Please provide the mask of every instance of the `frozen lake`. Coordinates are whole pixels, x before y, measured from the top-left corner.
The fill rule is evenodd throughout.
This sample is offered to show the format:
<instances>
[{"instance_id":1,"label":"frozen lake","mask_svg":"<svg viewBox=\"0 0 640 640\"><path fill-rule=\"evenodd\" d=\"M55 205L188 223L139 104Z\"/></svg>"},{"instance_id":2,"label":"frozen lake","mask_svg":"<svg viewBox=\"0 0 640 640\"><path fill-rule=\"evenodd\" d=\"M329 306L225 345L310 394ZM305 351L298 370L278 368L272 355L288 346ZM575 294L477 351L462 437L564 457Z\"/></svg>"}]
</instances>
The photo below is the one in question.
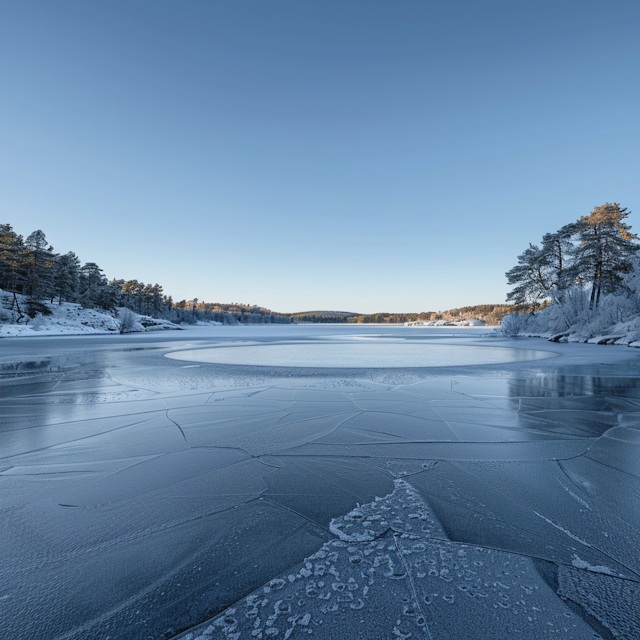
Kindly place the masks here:
<instances>
[{"instance_id":1,"label":"frozen lake","mask_svg":"<svg viewBox=\"0 0 640 640\"><path fill-rule=\"evenodd\" d=\"M195 362L274 367L355 368L415 368L496 364L543 359L556 356L553 352L497 347L432 344L428 341L389 339L380 336L373 344L371 340L356 342L337 341L328 343L323 341L281 344L245 345L181 351L169 354L170 358Z\"/></svg>"},{"instance_id":2,"label":"frozen lake","mask_svg":"<svg viewBox=\"0 0 640 640\"><path fill-rule=\"evenodd\" d=\"M302 326L215 327L146 335L3 339L0 344L0 637L13 640L94 639L413 638L445 639L640 638L640 352L630 348L485 338L486 329L306 325Z\"/></svg>"}]
</instances>

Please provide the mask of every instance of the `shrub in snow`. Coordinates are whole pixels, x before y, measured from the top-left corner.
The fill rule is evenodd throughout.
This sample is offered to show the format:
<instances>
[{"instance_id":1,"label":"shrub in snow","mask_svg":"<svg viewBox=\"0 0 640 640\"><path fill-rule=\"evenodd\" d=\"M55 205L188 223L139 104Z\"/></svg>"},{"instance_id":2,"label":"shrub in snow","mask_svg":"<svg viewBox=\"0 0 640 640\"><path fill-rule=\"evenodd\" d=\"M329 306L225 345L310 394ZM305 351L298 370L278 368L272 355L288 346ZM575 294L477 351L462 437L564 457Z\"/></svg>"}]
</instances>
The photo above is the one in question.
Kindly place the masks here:
<instances>
[{"instance_id":1,"label":"shrub in snow","mask_svg":"<svg viewBox=\"0 0 640 640\"><path fill-rule=\"evenodd\" d=\"M28 322L28 327L32 330L36 330L36 331L40 330L46 326L46 322L45 318L41 315L37 315Z\"/></svg>"},{"instance_id":2,"label":"shrub in snow","mask_svg":"<svg viewBox=\"0 0 640 640\"><path fill-rule=\"evenodd\" d=\"M523 335L554 336L564 335L571 341L585 341L602 337L616 337L618 342L627 344L640 339L640 264L637 264L632 272L625 278L624 285L616 292L602 296L597 307L591 306L590 291L577 285L565 290L561 298L553 302L546 308L534 314L511 314L503 319L501 333L507 336Z\"/></svg>"},{"instance_id":3,"label":"shrub in snow","mask_svg":"<svg viewBox=\"0 0 640 640\"><path fill-rule=\"evenodd\" d=\"M29 317L33 319L40 315L51 315L52 313L48 306L44 303L34 299L28 299L26 307L26 313Z\"/></svg>"},{"instance_id":4,"label":"shrub in snow","mask_svg":"<svg viewBox=\"0 0 640 640\"><path fill-rule=\"evenodd\" d=\"M500 332L507 337L515 337L524 333L528 323L529 314L521 313L511 313L503 318L501 323Z\"/></svg>"},{"instance_id":5,"label":"shrub in snow","mask_svg":"<svg viewBox=\"0 0 640 640\"><path fill-rule=\"evenodd\" d=\"M135 315L130 309L126 308L122 308L117 311L117 326L120 334L129 333L137 330L138 323L136 322Z\"/></svg>"}]
</instances>

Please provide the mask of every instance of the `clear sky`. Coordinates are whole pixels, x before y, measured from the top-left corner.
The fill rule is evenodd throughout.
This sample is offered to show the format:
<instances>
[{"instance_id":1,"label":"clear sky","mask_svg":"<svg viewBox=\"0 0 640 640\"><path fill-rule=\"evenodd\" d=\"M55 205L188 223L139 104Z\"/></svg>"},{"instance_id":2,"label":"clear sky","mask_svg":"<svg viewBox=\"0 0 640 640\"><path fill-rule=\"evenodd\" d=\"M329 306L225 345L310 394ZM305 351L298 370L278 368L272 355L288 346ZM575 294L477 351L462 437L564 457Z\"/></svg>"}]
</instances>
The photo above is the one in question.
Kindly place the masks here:
<instances>
[{"instance_id":1,"label":"clear sky","mask_svg":"<svg viewBox=\"0 0 640 640\"><path fill-rule=\"evenodd\" d=\"M640 231L640 2L590 1L303 1L127 1L0 0L0 219L25 235L41 227L58 252L75 251L83 261L96 261L108 276L159 283L176 299L196 297L210 301L255 303L281 311L336 309L362 312L443 310L457 306L504 301L507 289L504 273L528 244L610 200L631 208L630 224Z\"/></svg>"}]
</instances>

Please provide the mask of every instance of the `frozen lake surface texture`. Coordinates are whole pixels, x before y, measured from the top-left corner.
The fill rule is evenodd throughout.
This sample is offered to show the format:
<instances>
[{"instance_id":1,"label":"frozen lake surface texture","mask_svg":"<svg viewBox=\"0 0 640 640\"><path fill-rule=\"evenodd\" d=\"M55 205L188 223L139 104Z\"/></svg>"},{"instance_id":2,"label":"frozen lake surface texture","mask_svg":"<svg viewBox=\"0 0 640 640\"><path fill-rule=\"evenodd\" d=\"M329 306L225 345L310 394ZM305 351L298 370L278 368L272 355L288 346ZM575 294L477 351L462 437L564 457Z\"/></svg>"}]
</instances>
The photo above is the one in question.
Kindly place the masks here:
<instances>
[{"instance_id":1,"label":"frozen lake surface texture","mask_svg":"<svg viewBox=\"0 0 640 640\"><path fill-rule=\"evenodd\" d=\"M628 639L640 639L640 352L631 348L483 337L484 330L300 325L196 328L159 335L0 339L0 637L13 640L320 639Z\"/></svg>"}]
</instances>

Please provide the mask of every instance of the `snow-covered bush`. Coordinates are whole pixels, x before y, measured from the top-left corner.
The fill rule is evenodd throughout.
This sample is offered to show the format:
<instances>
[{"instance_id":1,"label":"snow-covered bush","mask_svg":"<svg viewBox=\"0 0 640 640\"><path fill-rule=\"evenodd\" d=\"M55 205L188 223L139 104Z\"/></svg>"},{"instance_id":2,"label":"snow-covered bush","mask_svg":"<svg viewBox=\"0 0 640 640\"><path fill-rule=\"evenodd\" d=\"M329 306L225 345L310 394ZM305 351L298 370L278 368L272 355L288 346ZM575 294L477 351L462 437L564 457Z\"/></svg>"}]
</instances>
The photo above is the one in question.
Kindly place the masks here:
<instances>
[{"instance_id":1,"label":"snow-covered bush","mask_svg":"<svg viewBox=\"0 0 640 640\"><path fill-rule=\"evenodd\" d=\"M46 325L46 321L43 315L37 315L34 317L29 319L27 323L29 328L32 330L38 331L42 329Z\"/></svg>"},{"instance_id":2,"label":"snow-covered bush","mask_svg":"<svg viewBox=\"0 0 640 640\"><path fill-rule=\"evenodd\" d=\"M131 310L125 307L117 310L117 325L118 329L121 334L128 333L138 330L138 323L136 322L135 315Z\"/></svg>"},{"instance_id":3,"label":"snow-covered bush","mask_svg":"<svg viewBox=\"0 0 640 640\"><path fill-rule=\"evenodd\" d=\"M532 335L554 337L564 336L571 341L615 341L626 344L640 339L640 263L636 262L632 271L625 276L623 286L615 293L610 293L601 297L597 306L593 306L590 298L589 291L578 285L566 289L560 298L555 300L546 308L534 314L510 314L503 319L500 332L505 336Z\"/></svg>"},{"instance_id":4,"label":"snow-covered bush","mask_svg":"<svg viewBox=\"0 0 640 640\"><path fill-rule=\"evenodd\" d=\"M508 337L515 337L524 333L527 327L529 314L521 313L511 313L503 318L501 323L500 330L502 334Z\"/></svg>"}]
</instances>

